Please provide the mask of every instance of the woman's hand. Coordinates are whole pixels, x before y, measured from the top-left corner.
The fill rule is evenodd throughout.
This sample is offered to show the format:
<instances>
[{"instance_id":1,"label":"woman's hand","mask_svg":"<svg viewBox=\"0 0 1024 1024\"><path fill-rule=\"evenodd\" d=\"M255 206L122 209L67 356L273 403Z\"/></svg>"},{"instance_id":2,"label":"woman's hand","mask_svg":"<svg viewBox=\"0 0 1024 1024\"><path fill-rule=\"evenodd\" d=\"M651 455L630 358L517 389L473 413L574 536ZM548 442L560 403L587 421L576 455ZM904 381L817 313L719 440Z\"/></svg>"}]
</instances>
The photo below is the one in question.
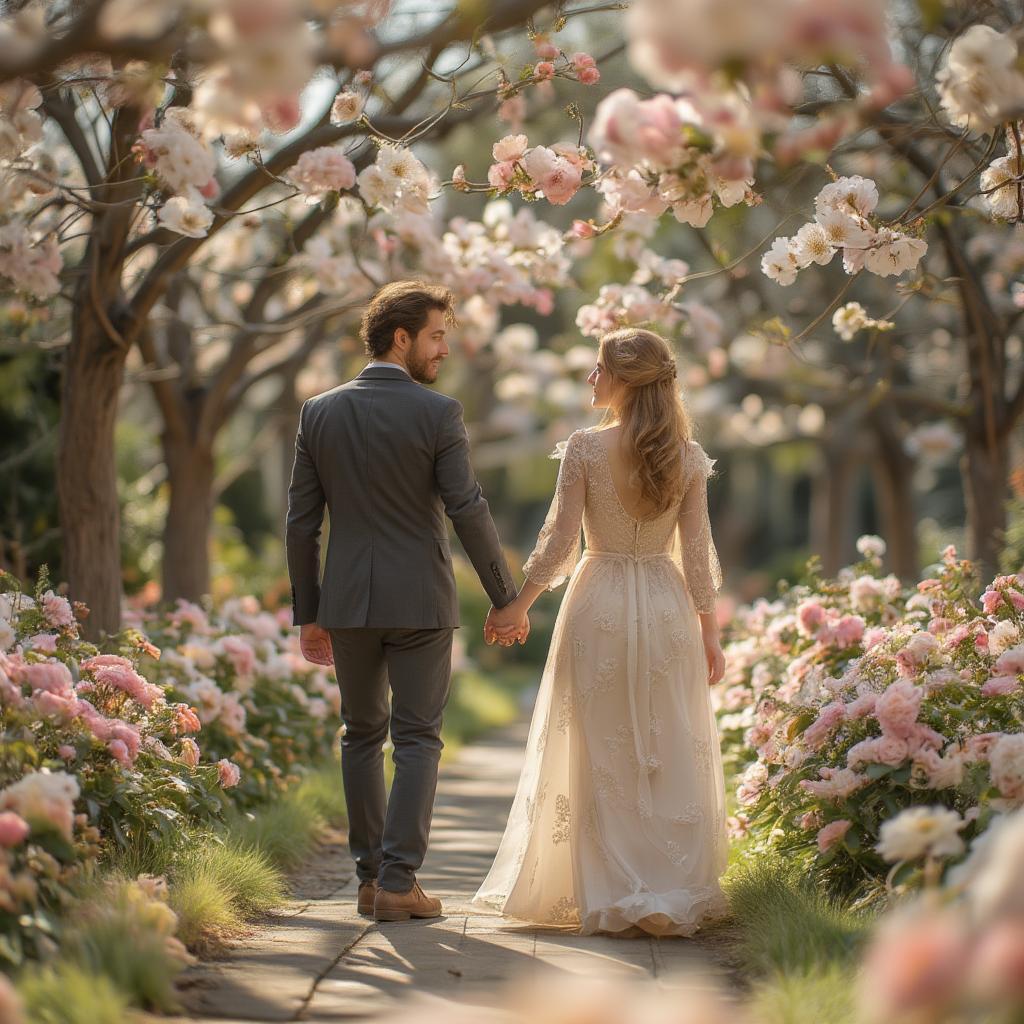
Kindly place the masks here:
<instances>
[{"instance_id":1,"label":"woman's hand","mask_svg":"<svg viewBox=\"0 0 1024 1024\"><path fill-rule=\"evenodd\" d=\"M522 645L531 631L526 605L518 599L516 599L501 609L491 608L484 625L485 641L490 645L497 641L503 646L508 646L517 641Z\"/></svg>"},{"instance_id":2,"label":"woman's hand","mask_svg":"<svg viewBox=\"0 0 1024 1024\"><path fill-rule=\"evenodd\" d=\"M713 686L724 677L726 661L717 635L704 636L704 647L708 670L708 685Z\"/></svg>"}]
</instances>

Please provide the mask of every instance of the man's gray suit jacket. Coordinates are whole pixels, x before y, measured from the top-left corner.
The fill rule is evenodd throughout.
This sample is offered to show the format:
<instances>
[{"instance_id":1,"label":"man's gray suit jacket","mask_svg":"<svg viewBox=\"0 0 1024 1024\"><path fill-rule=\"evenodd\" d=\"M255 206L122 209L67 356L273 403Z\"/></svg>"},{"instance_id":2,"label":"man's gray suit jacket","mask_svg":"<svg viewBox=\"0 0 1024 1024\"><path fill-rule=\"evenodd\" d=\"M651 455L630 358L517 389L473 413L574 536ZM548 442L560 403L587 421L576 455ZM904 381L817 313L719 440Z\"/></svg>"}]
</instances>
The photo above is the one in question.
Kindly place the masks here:
<instances>
[{"instance_id":1,"label":"man's gray suit jacket","mask_svg":"<svg viewBox=\"0 0 1024 1024\"><path fill-rule=\"evenodd\" d=\"M445 515L449 518L494 607L502 607L514 598L516 589L485 499L473 472L461 403L413 381L401 368L368 368L352 381L307 400L301 408L288 501L286 543L295 625L315 622L325 628L439 628L459 626L458 606ZM320 579L320 537L325 505L331 518L323 583Z\"/></svg>"}]
</instances>

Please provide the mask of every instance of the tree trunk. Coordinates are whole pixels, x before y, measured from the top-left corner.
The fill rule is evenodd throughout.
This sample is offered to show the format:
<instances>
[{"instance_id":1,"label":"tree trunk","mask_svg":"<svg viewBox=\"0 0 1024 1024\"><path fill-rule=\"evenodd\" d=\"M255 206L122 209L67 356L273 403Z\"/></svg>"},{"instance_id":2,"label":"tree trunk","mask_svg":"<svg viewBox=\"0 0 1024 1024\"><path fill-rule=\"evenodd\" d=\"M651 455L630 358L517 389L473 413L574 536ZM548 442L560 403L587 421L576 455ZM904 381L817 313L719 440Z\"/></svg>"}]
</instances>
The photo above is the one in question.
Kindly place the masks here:
<instances>
[{"instance_id":1,"label":"tree trunk","mask_svg":"<svg viewBox=\"0 0 1024 1024\"><path fill-rule=\"evenodd\" d=\"M120 389L123 381L126 352L111 339L90 306L76 301L72 327L72 340L66 351L57 458L57 490L64 551L63 574L69 585L71 599L86 603L91 611L83 626L83 635L92 640L119 630L122 593L118 498L114 434Z\"/></svg>"},{"instance_id":2,"label":"tree trunk","mask_svg":"<svg viewBox=\"0 0 1024 1024\"><path fill-rule=\"evenodd\" d=\"M838 443L828 443L822 448L823 460L822 470L815 475L812 484L812 551L820 554L823 575L834 576L843 564L846 544L848 537L852 486L856 462L846 447Z\"/></svg>"},{"instance_id":3,"label":"tree trunk","mask_svg":"<svg viewBox=\"0 0 1024 1024\"><path fill-rule=\"evenodd\" d=\"M892 571L906 582L916 581L920 569L917 548L915 505L912 484L914 461L905 451L898 433L888 418L879 414L871 419L878 445L877 454L872 460L872 472L882 528L882 534L887 544L887 560Z\"/></svg>"},{"instance_id":4,"label":"tree trunk","mask_svg":"<svg viewBox=\"0 0 1024 1024\"><path fill-rule=\"evenodd\" d=\"M173 601L180 597L197 603L210 590L210 563L209 550L212 516L214 505L214 459L212 449L203 442L165 432L162 439L170 494L168 512L164 532L163 575L163 600Z\"/></svg>"},{"instance_id":5,"label":"tree trunk","mask_svg":"<svg viewBox=\"0 0 1024 1024\"><path fill-rule=\"evenodd\" d=\"M1000 552L1005 539L1007 489L1009 466L1009 446L1005 437L998 438L994 450L990 448L984 432L973 430L969 427L965 434L965 450L961 460L961 468L967 512L967 556L977 563L983 585L990 580L997 570Z\"/></svg>"}]
</instances>

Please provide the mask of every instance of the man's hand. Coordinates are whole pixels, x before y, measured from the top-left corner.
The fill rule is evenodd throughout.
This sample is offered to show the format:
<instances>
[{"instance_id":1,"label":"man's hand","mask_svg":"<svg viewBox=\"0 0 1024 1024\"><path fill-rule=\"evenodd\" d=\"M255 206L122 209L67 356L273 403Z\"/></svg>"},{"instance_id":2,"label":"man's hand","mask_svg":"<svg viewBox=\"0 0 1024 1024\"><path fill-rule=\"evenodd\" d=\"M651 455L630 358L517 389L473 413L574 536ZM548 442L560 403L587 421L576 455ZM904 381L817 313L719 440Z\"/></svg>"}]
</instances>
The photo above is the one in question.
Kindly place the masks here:
<instances>
[{"instance_id":1,"label":"man's hand","mask_svg":"<svg viewBox=\"0 0 1024 1024\"><path fill-rule=\"evenodd\" d=\"M333 665L333 654L330 636L327 630L314 623L300 626L300 649L303 656L309 662L328 667Z\"/></svg>"},{"instance_id":2,"label":"man's hand","mask_svg":"<svg viewBox=\"0 0 1024 1024\"><path fill-rule=\"evenodd\" d=\"M485 641L490 645L496 642L506 647L518 641L521 645L525 643L530 631L529 617L516 600L499 610L492 607L489 611L484 626Z\"/></svg>"}]
</instances>

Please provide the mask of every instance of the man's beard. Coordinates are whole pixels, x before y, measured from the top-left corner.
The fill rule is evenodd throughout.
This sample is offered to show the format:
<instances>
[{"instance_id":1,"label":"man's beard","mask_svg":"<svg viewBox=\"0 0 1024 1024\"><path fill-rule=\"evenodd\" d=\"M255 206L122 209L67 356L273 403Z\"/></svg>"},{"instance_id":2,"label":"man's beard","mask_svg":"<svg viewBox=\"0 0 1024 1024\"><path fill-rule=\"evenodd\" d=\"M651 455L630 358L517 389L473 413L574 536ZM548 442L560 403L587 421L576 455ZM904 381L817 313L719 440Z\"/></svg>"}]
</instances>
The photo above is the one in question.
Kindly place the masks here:
<instances>
[{"instance_id":1,"label":"man's beard","mask_svg":"<svg viewBox=\"0 0 1024 1024\"><path fill-rule=\"evenodd\" d=\"M415 349L411 349L406 359L406 366L412 378L419 383L428 384L433 383L436 379L439 364L420 355Z\"/></svg>"}]
</instances>

